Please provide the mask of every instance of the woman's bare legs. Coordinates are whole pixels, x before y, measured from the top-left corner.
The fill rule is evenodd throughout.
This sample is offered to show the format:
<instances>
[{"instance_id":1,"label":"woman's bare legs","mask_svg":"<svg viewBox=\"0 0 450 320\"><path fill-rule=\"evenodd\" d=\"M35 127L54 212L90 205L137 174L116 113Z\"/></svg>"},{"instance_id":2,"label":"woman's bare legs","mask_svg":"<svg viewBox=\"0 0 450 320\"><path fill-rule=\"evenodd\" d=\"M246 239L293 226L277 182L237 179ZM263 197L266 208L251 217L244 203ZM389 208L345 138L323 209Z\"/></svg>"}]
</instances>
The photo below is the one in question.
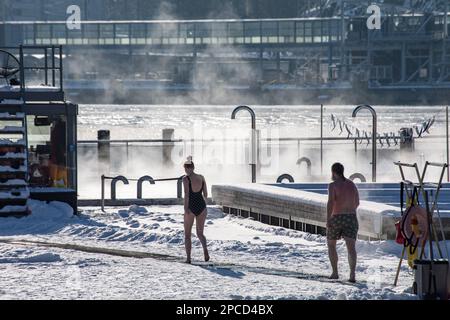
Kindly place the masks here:
<instances>
[{"instance_id":1,"label":"woman's bare legs","mask_svg":"<svg viewBox=\"0 0 450 320\"><path fill-rule=\"evenodd\" d=\"M185 241L185 248L187 257L186 261L187 263L191 263L191 248L192 244L191 239L192 229L195 218L195 215L191 213L185 213L184 216L184 221Z\"/></svg>"},{"instance_id":2,"label":"woman's bare legs","mask_svg":"<svg viewBox=\"0 0 450 320\"><path fill-rule=\"evenodd\" d=\"M207 209L205 209L200 215L196 217L196 230L197 236L199 239L202 245L204 253L204 257L206 262L210 259L207 247L206 237L204 235L204 227L207 215Z\"/></svg>"}]
</instances>

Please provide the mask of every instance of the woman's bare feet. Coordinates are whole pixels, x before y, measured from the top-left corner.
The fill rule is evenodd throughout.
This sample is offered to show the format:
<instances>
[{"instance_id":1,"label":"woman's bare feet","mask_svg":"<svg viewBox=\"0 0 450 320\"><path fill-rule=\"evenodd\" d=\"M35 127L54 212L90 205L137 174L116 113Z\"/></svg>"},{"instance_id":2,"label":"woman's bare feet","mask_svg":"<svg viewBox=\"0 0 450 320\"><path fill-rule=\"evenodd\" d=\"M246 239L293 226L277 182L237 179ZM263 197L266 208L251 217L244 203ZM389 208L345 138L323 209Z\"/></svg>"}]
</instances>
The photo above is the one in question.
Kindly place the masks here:
<instances>
[{"instance_id":1,"label":"woman's bare feet","mask_svg":"<svg viewBox=\"0 0 450 320\"><path fill-rule=\"evenodd\" d=\"M334 280L339 279L339 275L336 273L332 273L331 277L330 275L329 278L330 280Z\"/></svg>"},{"instance_id":2,"label":"woman's bare feet","mask_svg":"<svg viewBox=\"0 0 450 320\"><path fill-rule=\"evenodd\" d=\"M347 280L351 283L356 283L356 279L355 274L350 274L349 280Z\"/></svg>"}]
</instances>

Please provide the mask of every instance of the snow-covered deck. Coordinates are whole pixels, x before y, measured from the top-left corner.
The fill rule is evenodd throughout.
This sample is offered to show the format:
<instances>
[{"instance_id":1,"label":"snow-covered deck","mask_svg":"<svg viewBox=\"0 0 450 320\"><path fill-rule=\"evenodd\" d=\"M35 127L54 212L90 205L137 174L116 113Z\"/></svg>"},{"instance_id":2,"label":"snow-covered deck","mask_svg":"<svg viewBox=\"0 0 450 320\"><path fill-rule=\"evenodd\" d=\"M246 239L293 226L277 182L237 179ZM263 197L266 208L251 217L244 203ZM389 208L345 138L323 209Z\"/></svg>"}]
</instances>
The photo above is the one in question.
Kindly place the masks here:
<instances>
[{"instance_id":1,"label":"snow-covered deck","mask_svg":"<svg viewBox=\"0 0 450 320\"><path fill-rule=\"evenodd\" d=\"M247 211L246 212L282 219L289 222L298 222L313 226L324 228L326 224L326 214L327 196L322 194L259 184L240 184L236 185L212 185L212 196L216 204L228 208ZM366 237L386 239L393 239L395 236L395 221L401 214L399 208L384 204L368 201L362 201L358 211L358 215L360 226L360 235ZM446 225L450 224L446 221Z\"/></svg>"},{"instance_id":2,"label":"snow-covered deck","mask_svg":"<svg viewBox=\"0 0 450 320\"><path fill-rule=\"evenodd\" d=\"M60 87L51 86L47 85L26 85L25 90L25 97L27 101L62 101L64 97L64 93ZM3 104L21 104L18 102L14 102L11 100L18 100L23 99L20 86L0 85L0 102L3 101L2 105Z\"/></svg>"},{"instance_id":3,"label":"snow-covered deck","mask_svg":"<svg viewBox=\"0 0 450 320\"><path fill-rule=\"evenodd\" d=\"M26 86L25 90L27 91L44 92L48 91L52 91L56 92L59 91L59 88L54 86L38 85L29 85L31 86ZM5 92L19 92L20 90L20 86L2 85L0 85L0 91Z\"/></svg>"},{"instance_id":4,"label":"snow-covered deck","mask_svg":"<svg viewBox=\"0 0 450 320\"><path fill-rule=\"evenodd\" d=\"M409 267L403 264L398 286L392 286L402 247L393 241L358 241L357 246L358 253L357 284L351 285L345 281L348 274L347 254L344 242L338 242L341 281L330 281L326 279L331 271L329 266L326 239L321 236L267 225L252 220L225 214L216 206L209 206L205 230L211 257L210 265L202 263L202 249L199 241L193 233L193 266L182 263L184 256L183 206L161 206L118 208L107 208L105 213L97 207L85 208L79 216L73 216L71 208L67 204L55 202L48 203L30 200L31 215L23 219L8 218L2 219L0 225L0 259L2 287L0 291L0 299L226 299L418 299L411 293L412 277L407 271ZM72 249L75 245L99 248L91 251ZM58 246L42 246L31 241L58 243ZM126 250L127 255L107 253L118 250ZM19 239L31 242L18 244ZM168 258L159 259L162 254Z\"/></svg>"}]
</instances>

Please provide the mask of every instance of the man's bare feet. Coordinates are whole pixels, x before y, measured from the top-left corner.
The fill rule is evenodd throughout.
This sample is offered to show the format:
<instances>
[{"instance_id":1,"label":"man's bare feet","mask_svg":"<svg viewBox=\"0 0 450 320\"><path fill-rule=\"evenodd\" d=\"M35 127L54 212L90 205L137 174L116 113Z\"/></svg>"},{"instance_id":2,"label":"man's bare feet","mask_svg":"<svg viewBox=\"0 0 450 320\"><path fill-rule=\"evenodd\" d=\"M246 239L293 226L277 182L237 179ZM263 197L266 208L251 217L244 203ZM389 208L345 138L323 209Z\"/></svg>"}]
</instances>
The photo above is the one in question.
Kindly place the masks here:
<instances>
[{"instance_id":1,"label":"man's bare feet","mask_svg":"<svg viewBox=\"0 0 450 320\"><path fill-rule=\"evenodd\" d=\"M204 251L204 256L205 262L208 262L210 259L209 253L206 251L205 253Z\"/></svg>"},{"instance_id":2,"label":"man's bare feet","mask_svg":"<svg viewBox=\"0 0 450 320\"><path fill-rule=\"evenodd\" d=\"M185 262L185 263L190 264L191 264L191 259L189 258L187 258Z\"/></svg>"}]
</instances>

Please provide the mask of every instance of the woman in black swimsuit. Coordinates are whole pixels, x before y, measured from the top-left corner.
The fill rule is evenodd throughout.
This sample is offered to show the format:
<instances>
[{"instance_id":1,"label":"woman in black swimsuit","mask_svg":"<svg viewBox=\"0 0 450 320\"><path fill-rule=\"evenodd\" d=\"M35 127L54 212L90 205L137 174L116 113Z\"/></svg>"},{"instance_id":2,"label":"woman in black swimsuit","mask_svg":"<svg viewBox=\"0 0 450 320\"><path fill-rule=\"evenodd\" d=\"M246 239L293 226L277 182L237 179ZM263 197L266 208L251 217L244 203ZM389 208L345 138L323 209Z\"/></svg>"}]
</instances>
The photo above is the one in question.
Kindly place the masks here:
<instances>
[{"instance_id":1,"label":"woman in black swimsuit","mask_svg":"<svg viewBox=\"0 0 450 320\"><path fill-rule=\"evenodd\" d=\"M184 218L185 240L185 245L187 257L186 263L191 263L191 233L194 221L196 221L196 232L203 248L205 261L209 261L209 255L207 247L206 239L203 232L207 214L206 199L208 195L207 192L207 188L205 180L203 176L195 173L194 172L195 167L192 161L192 157L188 157L187 161L184 163L184 167L186 174L183 179L184 193Z\"/></svg>"}]
</instances>

